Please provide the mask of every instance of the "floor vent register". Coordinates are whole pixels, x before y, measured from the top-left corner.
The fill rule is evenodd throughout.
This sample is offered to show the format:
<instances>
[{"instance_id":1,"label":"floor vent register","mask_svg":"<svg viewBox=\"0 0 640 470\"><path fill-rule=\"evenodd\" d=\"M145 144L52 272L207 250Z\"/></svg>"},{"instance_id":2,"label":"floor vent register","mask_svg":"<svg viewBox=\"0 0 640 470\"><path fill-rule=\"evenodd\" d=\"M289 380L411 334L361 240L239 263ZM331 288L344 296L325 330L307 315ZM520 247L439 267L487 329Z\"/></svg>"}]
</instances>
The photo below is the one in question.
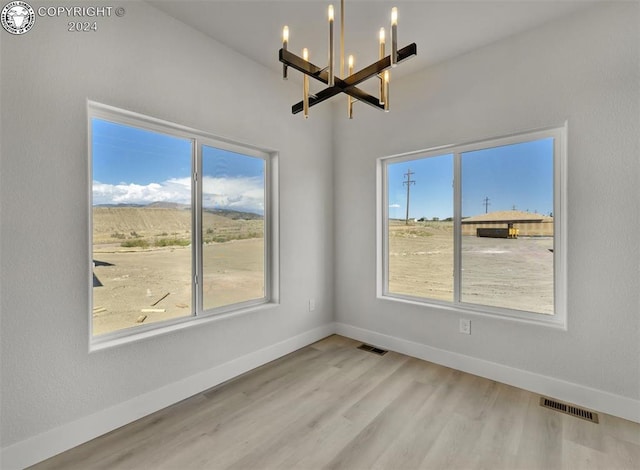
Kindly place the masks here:
<instances>
[{"instance_id":1,"label":"floor vent register","mask_svg":"<svg viewBox=\"0 0 640 470\"><path fill-rule=\"evenodd\" d=\"M388 351L366 344L362 343L359 347L358 345L358 349L373 353L381 356L387 353Z\"/></svg>"},{"instance_id":2,"label":"floor vent register","mask_svg":"<svg viewBox=\"0 0 640 470\"><path fill-rule=\"evenodd\" d=\"M540 406L554 410L563 413L586 420L597 424L599 422L597 413L569 404L565 403L545 397L540 397Z\"/></svg>"}]
</instances>

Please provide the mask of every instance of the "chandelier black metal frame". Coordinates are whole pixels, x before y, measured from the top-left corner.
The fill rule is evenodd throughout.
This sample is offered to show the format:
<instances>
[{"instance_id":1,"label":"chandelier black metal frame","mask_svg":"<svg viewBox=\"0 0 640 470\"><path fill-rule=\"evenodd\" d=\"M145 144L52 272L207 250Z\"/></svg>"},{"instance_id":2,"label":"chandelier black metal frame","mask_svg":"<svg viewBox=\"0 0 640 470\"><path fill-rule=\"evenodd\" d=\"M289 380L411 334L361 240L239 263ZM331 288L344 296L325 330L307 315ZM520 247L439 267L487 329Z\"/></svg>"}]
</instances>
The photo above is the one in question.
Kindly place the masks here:
<instances>
[{"instance_id":1,"label":"chandelier black metal frame","mask_svg":"<svg viewBox=\"0 0 640 470\"><path fill-rule=\"evenodd\" d=\"M354 61L353 56L349 56L348 63L348 76L344 77L344 0L340 1L340 77L334 76L334 39L333 35L334 17L334 10L331 4L328 9L329 37L328 66L322 68L315 65L308 60L308 52L305 47L302 58L288 50L289 30L286 25L283 30L283 46L279 51L279 59L283 64L283 79L287 80L289 67L303 73L303 100L292 106L292 113L296 114L302 111L306 119L309 114L309 108L341 93L348 95L348 117L353 118L353 103L359 101L370 105L380 110L389 111L389 96L390 68L394 67L399 63L416 55L417 47L414 42L400 49L397 48L397 8L391 8L391 50L389 55L385 55L385 29L381 28L379 34L379 60L354 73ZM380 98L373 96L356 86L375 76L380 80ZM313 78L329 86L315 94L309 94L309 77Z\"/></svg>"}]
</instances>

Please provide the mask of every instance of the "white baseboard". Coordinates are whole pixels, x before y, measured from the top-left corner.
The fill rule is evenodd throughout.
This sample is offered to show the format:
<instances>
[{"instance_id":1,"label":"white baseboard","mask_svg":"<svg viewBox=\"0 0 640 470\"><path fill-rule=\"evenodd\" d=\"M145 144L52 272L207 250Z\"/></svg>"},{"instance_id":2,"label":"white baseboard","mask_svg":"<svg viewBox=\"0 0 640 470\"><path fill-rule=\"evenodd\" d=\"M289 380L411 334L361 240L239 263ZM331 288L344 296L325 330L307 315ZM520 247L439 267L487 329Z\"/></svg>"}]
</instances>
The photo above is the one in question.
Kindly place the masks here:
<instances>
[{"instance_id":1,"label":"white baseboard","mask_svg":"<svg viewBox=\"0 0 640 470\"><path fill-rule=\"evenodd\" d=\"M0 450L0 467L4 470L20 469L35 464L129 423L201 392L294 351L335 333L335 323L330 323L238 358L195 375L186 378L127 401L17 443Z\"/></svg>"},{"instance_id":2,"label":"white baseboard","mask_svg":"<svg viewBox=\"0 0 640 470\"><path fill-rule=\"evenodd\" d=\"M500 382L543 395L632 421L640 423L640 401L555 378L452 352L369 330L341 323L336 323L336 333L354 339L458 370Z\"/></svg>"}]
</instances>

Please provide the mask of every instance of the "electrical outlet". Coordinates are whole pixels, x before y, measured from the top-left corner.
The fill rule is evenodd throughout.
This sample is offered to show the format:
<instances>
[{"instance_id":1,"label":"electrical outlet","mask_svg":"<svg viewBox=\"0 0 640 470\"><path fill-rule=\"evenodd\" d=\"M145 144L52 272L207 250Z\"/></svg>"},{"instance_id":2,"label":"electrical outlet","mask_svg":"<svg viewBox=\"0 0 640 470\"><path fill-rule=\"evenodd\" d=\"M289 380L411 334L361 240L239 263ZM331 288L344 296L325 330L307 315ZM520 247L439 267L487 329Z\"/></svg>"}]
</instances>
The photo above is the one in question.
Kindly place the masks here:
<instances>
[{"instance_id":1,"label":"electrical outlet","mask_svg":"<svg viewBox=\"0 0 640 470\"><path fill-rule=\"evenodd\" d=\"M459 332L461 333L470 335L471 333L471 320L467 319L460 319L459 326Z\"/></svg>"},{"instance_id":2,"label":"electrical outlet","mask_svg":"<svg viewBox=\"0 0 640 470\"><path fill-rule=\"evenodd\" d=\"M313 299L309 299L308 306L309 312L313 312L315 309L316 308L315 299L311 298Z\"/></svg>"}]
</instances>

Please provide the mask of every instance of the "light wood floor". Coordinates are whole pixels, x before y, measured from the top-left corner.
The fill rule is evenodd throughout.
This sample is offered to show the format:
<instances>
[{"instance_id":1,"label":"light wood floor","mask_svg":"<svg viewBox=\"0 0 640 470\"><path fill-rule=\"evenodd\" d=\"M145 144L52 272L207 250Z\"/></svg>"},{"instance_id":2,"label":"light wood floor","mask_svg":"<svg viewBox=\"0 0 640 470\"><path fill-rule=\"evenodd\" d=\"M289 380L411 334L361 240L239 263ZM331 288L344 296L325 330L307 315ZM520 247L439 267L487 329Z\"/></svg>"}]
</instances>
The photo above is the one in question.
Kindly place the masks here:
<instances>
[{"instance_id":1,"label":"light wood floor","mask_svg":"<svg viewBox=\"0 0 640 470\"><path fill-rule=\"evenodd\" d=\"M539 396L516 388L392 352L379 356L356 349L360 343L338 336L332 336L255 370L227 383L172 406L32 467L39 469L346 469L593 469L640 469L640 425L599 413L600 425L539 407Z\"/></svg>"}]
</instances>

